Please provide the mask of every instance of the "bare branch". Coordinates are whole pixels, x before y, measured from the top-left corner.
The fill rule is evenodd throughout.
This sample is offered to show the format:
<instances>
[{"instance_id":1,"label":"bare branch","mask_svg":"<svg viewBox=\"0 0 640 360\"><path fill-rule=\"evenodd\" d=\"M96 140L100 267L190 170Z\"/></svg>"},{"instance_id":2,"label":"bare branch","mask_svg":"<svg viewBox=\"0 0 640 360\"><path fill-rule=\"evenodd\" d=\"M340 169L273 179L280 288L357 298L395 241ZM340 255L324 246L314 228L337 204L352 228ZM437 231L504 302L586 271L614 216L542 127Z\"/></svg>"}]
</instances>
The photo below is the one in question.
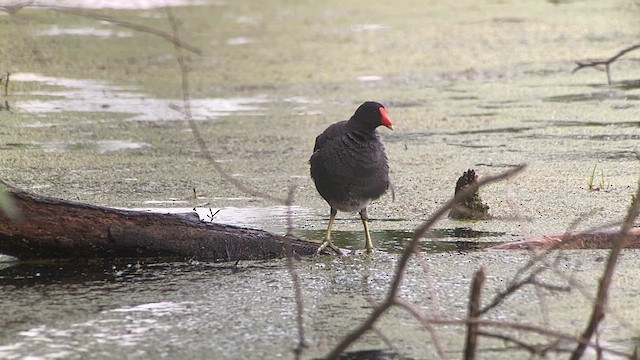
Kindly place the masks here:
<instances>
[{"instance_id":1,"label":"bare branch","mask_svg":"<svg viewBox=\"0 0 640 360\"><path fill-rule=\"evenodd\" d=\"M0 11L13 15L24 8L28 7L43 8L62 13L85 17L114 24L126 28L131 29L135 31L147 33L160 37L170 42L174 45L199 55L202 55L202 51L198 48L185 42L180 39L176 39L173 35L164 31L150 27L122 20L90 10L80 8L50 5L40 5L36 4L32 1L23 1L25 2L0 6Z\"/></svg>"},{"instance_id":2,"label":"bare branch","mask_svg":"<svg viewBox=\"0 0 640 360\"><path fill-rule=\"evenodd\" d=\"M480 307L481 301L481 292L485 279L484 269L480 268L475 274L472 284L469 303L468 316L471 320L479 319L481 315ZM477 323L473 322L469 322L467 325L467 334L465 350L465 360L475 360L476 356L477 341L479 329Z\"/></svg>"},{"instance_id":3,"label":"bare branch","mask_svg":"<svg viewBox=\"0 0 640 360\"><path fill-rule=\"evenodd\" d=\"M565 292L570 291L570 287L540 283L536 278L539 274L545 271L546 267L540 267L533 270L533 272L526 278L520 281L512 283L506 290L496 295L496 296L492 302L479 311L478 315L484 315L485 313L501 304L504 300L524 286L529 285L533 285L537 288L543 289L542 288L554 291L561 291Z\"/></svg>"},{"instance_id":4,"label":"bare branch","mask_svg":"<svg viewBox=\"0 0 640 360\"><path fill-rule=\"evenodd\" d=\"M591 67L602 71L606 71L608 84L612 86L612 82L610 74L610 65L621 57L627 53L635 50L640 48L640 44L636 44L622 50L612 57L604 60L594 60L590 59L584 60L580 60L575 62L577 66L571 71L574 73L584 68ZM604 69L601 68L604 67Z\"/></svg>"},{"instance_id":5,"label":"bare branch","mask_svg":"<svg viewBox=\"0 0 640 360\"><path fill-rule=\"evenodd\" d=\"M397 268L389 293L389 298L397 294L403 278L404 272L410 258L417 248L419 240L424 236L425 232L429 229L451 208L459 201L470 193L477 189L474 187L470 187L461 191L433 214L431 217L415 230L411 240L407 245L397 266ZM526 165L520 165L495 176L488 176L480 180L477 184L478 188L485 185L512 177L526 168Z\"/></svg>"}]
</instances>

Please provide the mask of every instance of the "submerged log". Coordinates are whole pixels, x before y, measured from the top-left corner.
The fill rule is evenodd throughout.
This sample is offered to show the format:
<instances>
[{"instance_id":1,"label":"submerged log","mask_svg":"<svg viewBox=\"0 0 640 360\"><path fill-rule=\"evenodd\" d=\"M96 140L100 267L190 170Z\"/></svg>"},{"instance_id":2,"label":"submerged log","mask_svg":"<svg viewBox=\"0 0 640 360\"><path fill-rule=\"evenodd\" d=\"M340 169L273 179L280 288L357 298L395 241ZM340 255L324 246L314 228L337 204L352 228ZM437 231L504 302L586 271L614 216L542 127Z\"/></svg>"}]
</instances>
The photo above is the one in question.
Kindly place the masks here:
<instances>
[{"instance_id":1,"label":"submerged log","mask_svg":"<svg viewBox=\"0 0 640 360\"><path fill-rule=\"evenodd\" d=\"M531 249L547 250L548 249L610 249L615 240L621 235L616 231L595 231L582 233L549 235L534 237L518 241L509 242L493 246L485 250L508 250ZM622 247L635 249L640 248L640 228L636 228L631 229Z\"/></svg>"},{"instance_id":2,"label":"submerged log","mask_svg":"<svg viewBox=\"0 0 640 360\"><path fill-rule=\"evenodd\" d=\"M294 253L303 256L313 256L320 244L291 237L274 234L265 231L201 221L197 216L189 216L116 209L79 203L41 196L18 190L7 190L19 215L19 219L11 219L0 212L0 253L23 259L130 258L170 257L174 258L215 261L257 260L285 257L285 243L290 242Z\"/></svg>"}]
</instances>

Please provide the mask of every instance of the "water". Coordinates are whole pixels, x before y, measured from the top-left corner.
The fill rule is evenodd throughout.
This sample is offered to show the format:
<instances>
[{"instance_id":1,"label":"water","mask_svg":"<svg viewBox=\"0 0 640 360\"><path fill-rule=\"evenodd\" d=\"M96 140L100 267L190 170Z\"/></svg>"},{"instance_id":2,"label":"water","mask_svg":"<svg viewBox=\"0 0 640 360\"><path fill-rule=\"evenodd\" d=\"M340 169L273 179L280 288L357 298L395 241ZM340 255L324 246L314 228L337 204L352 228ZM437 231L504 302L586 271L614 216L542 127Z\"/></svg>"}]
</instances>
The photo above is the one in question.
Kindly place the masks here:
<instances>
[{"instance_id":1,"label":"water","mask_svg":"<svg viewBox=\"0 0 640 360\"><path fill-rule=\"evenodd\" d=\"M173 99L155 99L135 88L129 87L114 86L104 82L43 76L30 73L16 73L11 76L11 82L35 82L51 88L51 90L32 91L28 94L40 97L36 100L26 101L18 101L13 110L21 111L35 116L63 112L95 112L125 114L129 115L128 119L142 121L180 120L184 117L181 112L172 108L181 101ZM260 107L256 105L268 101L263 96L253 98L197 99L191 100L193 120L209 120L239 112L248 112L253 115L259 115Z\"/></svg>"},{"instance_id":2,"label":"water","mask_svg":"<svg viewBox=\"0 0 640 360\"><path fill-rule=\"evenodd\" d=\"M286 269L281 262L247 262L238 264L176 263L141 264L108 261L103 263L79 264L20 264L1 270L0 280L5 294L11 294L11 305L4 300L3 308L12 308L3 317L0 352L3 358L19 358L27 354L40 358L129 358L170 357L261 358L290 357L297 340L293 292ZM306 357L319 357L371 311L368 300L381 301L391 280L394 257L381 252L371 257L359 256L337 259L328 257L320 260L298 263L305 299ZM486 297L505 286L503 275L524 265L529 255L519 252L490 254L446 252L422 257L410 266L401 296L429 314L438 312L447 318L459 318L465 315L469 278L479 262L483 263L488 274ZM531 289L525 288L507 301L508 305L491 312L487 318L499 320L522 321L556 328L586 316L579 306L565 307L567 303L582 304L588 301L579 292L561 293L562 300L552 293L537 294ZM638 331L634 305L623 299L638 295L634 271L638 252L627 252L623 258L618 274L626 286L615 288L612 305L614 316L603 329L614 335L608 340L618 349L630 349L631 343L624 338ZM408 357L431 358L435 355L429 336L414 319L401 311L393 311L381 319L380 330L394 342ZM602 271L604 251L594 252L567 252L556 260L561 270L591 286L591 277ZM440 341L450 352L460 348L462 327L439 327ZM481 342L482 350L499 358L514 356L513 348L486 340ZM387 349L376 336L367 336L351 350ZM561 283L550 271L541 278L550 283ZM555 314L545 321L545 311Z\"/></svg>"},{"instance_id":3,"label":"water","mask_svg":"<svg viewBox=\"0 0 640 360\"><path fill-rule=\"evenodd\" d=\"M416 229L453 195L455 180L470 167L483 177L527 162L528 168L519 177L481 189L482 199L490 206L491 220L464 222L442 219L420 241L420 252L409 265L400 296L431 318L460 319L466 317L471 277L482 266L487 274L483 304L532 271L527 266L533 255L525 251L487 252L481 250L496 243L576 229L616 228L624 216L638 182L638 69L633 52L612 67L615 86L607 87L604 73L585 69L571 75L575 59L609 56L637 41L637 3L613 1L548 2L367 3L354 1L311 4L235 2L197 2L173 10L182 23L181 34L205 55L189 54L191 103L196 123L216 163L239 181L275 196L285 197L290 186L295 186L292 209L240 191L205 161L182 114L182 91L173 46L160 38L88 19L39 9L21 9L11 21L0 22L1 71L12 71L9 95L0 98L0 169L6 182L41 194L105 206L181 212L196 208L200 217L321 241L330 211L313 187L307 163L316 135L333 122L347 118L364 99L385 103L397 131L381 131L389 157L397 200L386 195L368 208L376 253L363 255L364 238L358 214L339 213L334 228L334 242L351 252L348 256L296 260L304 300L305 359L321 358L371 313L372 305L384 299L400 254ZM292 278L282 260L228 264L173 262L161 259L21 263L2 257L0 275L0 359L162 358L235 359L291 358L298 339ZM571 335L583 332L608 253L604 250L554 252L538 280L558 287L557 291L525 286L487 314L485 319L529 324ZM376 326L392 345L370 332L348 349L352 357L437 359L434 343L439 343L448 359L462 357L464 326L435 325L435 338L406 312L394 308ZM616 271L607 317L599 330L604 347L630 353L638 340L638 250L625 250ZM155 1L129 2L114 15L168 32L166 14ZM530 356L512 343L481 337L479 358L513 359ZM505 328L486 329L539 346L553 344L555 339ZM588 181L596 165L596 181L608 185L601 191L588 191Z\"/></svg>"}]
</instances>

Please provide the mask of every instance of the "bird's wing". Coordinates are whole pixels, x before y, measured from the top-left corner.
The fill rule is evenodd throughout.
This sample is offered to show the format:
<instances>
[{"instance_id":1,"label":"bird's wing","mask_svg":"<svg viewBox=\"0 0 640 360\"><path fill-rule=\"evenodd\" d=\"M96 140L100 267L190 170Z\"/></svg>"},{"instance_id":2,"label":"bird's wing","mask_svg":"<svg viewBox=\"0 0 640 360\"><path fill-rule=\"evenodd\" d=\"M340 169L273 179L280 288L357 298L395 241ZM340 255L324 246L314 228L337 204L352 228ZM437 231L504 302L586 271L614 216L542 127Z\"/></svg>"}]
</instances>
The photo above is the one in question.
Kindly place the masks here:
<instances>
[{"instance_id":1,"label":"bird's wing","mask_svg":"<svg viewBox=\"0 0 640 360\"><path fill-rule=\"evenodd\" d=\"M314 149L314 153L320 149L331 140L344 134L345 130L344 130L347 120L341 121L333 124L328 127L325 131L316 137Z\"/></svg>"}]
</instances>

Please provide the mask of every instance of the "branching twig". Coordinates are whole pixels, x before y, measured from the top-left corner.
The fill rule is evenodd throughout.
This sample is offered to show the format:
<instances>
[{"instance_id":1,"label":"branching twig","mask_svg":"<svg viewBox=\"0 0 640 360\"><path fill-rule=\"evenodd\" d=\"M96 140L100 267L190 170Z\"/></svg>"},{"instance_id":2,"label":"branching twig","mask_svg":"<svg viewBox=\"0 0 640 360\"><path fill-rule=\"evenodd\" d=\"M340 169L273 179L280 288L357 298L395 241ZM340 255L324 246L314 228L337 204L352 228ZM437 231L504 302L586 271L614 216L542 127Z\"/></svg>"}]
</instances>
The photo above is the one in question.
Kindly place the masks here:
<instances>
[{"instance_id":1,"label":"branching twig","mask_svg":"<svg viewBox=\"0 0 640 360\"><path fill-rule=\"evenodd\" d=\"M568 291L571 289L567 287L546 284L539 282L536 277L547 269L544 267L540 267L535 269L534 269L532 273L526 278L520 281L511 284L507 289L496 295L496 296L492 302L479 311L478 315L484 315L485 313L501 304L504 300L521 288L526 285L533 285L537 288L543 288L548 289L554 291Z\"/></svg>"},{"instance_id":2,"label":"branching twig","mask_svg":"<svg viewBox=\"0 0 640 360\"><path fill-rule=\"evenodd\" d=\"M528 264L524 267L529 267L533 265L537 262L539 262L548 268L552 270L554 274L567 282L567 288L562 287L558 288L559 291L576 290L587 300L590 302L594 302L595 296L589 292L585 285L576 279L571 275L565 273L558 263L550 261L551 260L546 257L553 252L553 249L548 249L535 254ZM637 325L631 323L623 317L615 313L611 313L611 316L622 325L629 329L640 329Z\"/></svg>"},{"instance_id":3,"label":"branching twig","mask_svg":"<svg viewBox=\"0 0 640 360\"><path fill-rule=\"evenodd\" d=\"M598 289L590 320L586 328L580 337L581 340L572 354L571 360L577 360L581 358L588 342L591 338L596 330L600 322L605 317L605 310L607 303L609 290L615 269L622 247L635 220L638 216L640 211L640 182L639 182L634 200L628 212L618 237L614 242L601 280Z\"/></svg>"},{"instance_id":4,"label":"branching twig","mask_svg":"<svg viewBox=\"0 0 640 360\"><path fill-rule=\"evenodd\" d=\"M397 297L404 274L406 268L411 257L416 250L420 239L429 228L443 216L457 203L466 196L477 189L476 187L468 187L459 193L440 208L426 221L415 230L411 240L407 245L398 263L392 282L385 299L369 316L360 326L349 334L327 355L327 359L337 359L348 347L365 333L370 330L379 318L391 307L397 303ZM486 177L477 183L478 187L514 176L525 168L525 165L521 165L495 176Z\"/></svg>"},{"instance_id":5,"label":"branching twig","mask_svg":"<svg viewBox=\"0 0 640 360\"><path fill-rule=\"evenodd\" d=\"M640 44L637 44L622 50L614 56L609 58L605 60L583 60L575 61L577 66L571 71L574 73L584 68L590 67L595 68L602 71L606 71L608 84L612 86L612 82L610 74L610 65L621 57L627 53L635 50L640 48ZM604 66L604 70L600 67Z\"/></svg>"},{"instance_id":6,"label":"branching twig","mask_svg":"<svg viewBox=\"0 0 640 360\"><path fill-rule=\"evenodd\" d=\"M469 319L447 319L427 317L406 301L398 299L395 302L396 305L404 309L412 315L423 324L436 325L466 325L471 322L476 323L484 328L495 328L526 332L536 334L555 339L558 341L565 341L573 343L583 341L575 336L570 335L544 327L532 325L513 322L477 319L473 320ZM630 358L630 354L613 349L605 348L601 348L603 352L623 357L624 358ZM587 341L586 346L596 348L596 344ZM547 347L548 350L554 347Z\"/></svg>"}]
</instances>

